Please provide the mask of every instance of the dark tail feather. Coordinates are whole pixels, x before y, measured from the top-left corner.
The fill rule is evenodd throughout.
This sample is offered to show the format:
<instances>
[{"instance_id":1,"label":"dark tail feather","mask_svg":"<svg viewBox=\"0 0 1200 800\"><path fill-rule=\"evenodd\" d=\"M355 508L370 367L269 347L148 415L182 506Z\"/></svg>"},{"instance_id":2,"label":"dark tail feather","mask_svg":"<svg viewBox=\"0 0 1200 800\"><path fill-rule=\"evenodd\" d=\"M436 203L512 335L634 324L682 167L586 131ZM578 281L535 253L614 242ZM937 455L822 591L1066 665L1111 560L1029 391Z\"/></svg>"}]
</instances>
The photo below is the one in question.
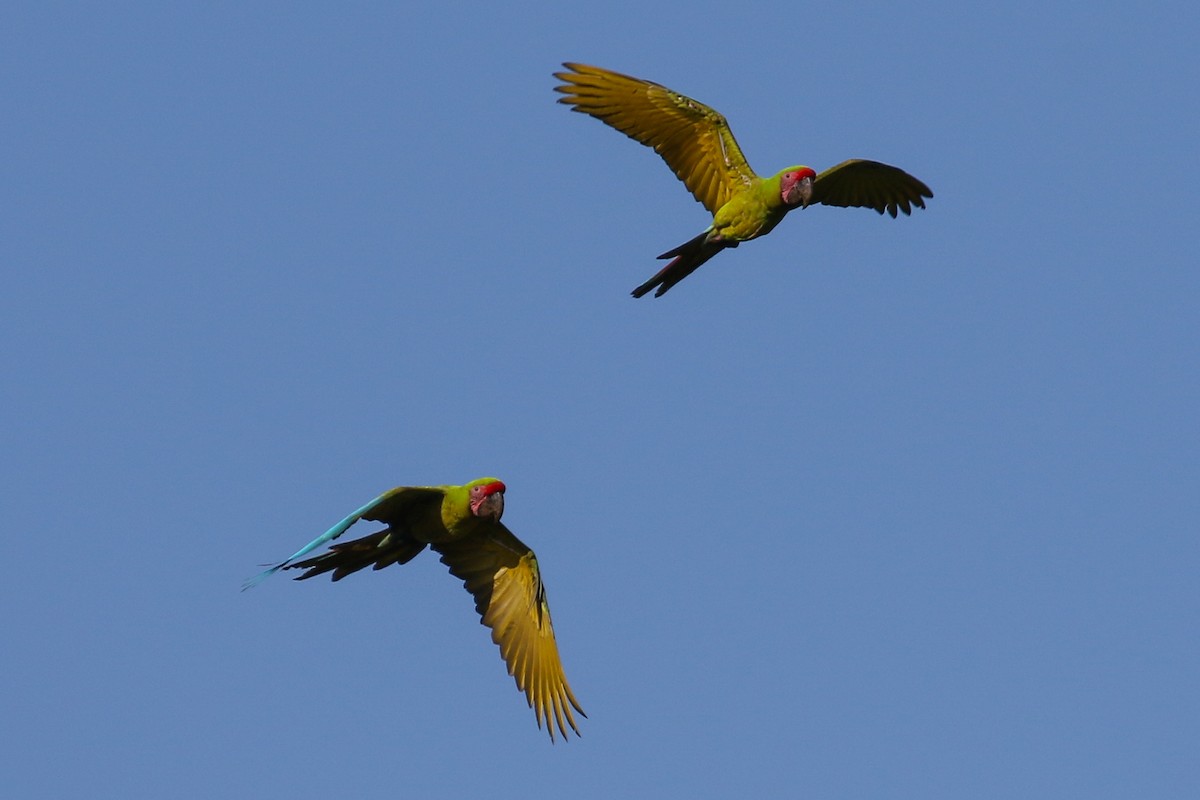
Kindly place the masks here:
<instances>
[{"instance_id":1,"label":"dark tail feather","mask_svg":"<svg viewBox=\"0 0 1200 800\"><path fill-rule=\"evenodd\" d=\"M329 551L313 558L286 565L286 569L299 568L308 570L295 579L302 580L332 571L332 580L337 581L350 574L373 564L376 571L395 563L404 564L420 553L426 545L407 534L392 528L388 528L362 538L331 546Z\"/></svg>"},{"instance_id":2,"label":"dark tail feather","mask_svg":"<svg viewBox=\"0 0 1200 800\"><path fill-rule=\"evenodd\" d=\"M705 231L682 245L659 256L659 259L674 259L649 280L633 290L632 297L639 298L656 288L655 297L659 297L698 268L728 245L719 241L708 241L710 231Z\"/></svg>"}]
</instances>

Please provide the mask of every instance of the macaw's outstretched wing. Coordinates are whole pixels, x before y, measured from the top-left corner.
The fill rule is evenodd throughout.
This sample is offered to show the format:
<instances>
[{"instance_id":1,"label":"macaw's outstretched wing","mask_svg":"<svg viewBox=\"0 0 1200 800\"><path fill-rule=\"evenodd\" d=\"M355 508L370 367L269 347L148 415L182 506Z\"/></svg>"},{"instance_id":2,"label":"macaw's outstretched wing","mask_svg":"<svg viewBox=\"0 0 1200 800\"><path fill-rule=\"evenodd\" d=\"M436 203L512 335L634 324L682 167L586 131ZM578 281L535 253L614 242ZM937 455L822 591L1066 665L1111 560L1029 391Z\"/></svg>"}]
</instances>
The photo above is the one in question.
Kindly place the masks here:
<instances>
[{"instance_id":1,"label":"macaw's outstretched wing","mask_svg":"<svg viewBox=\"0 0 1200 800\"><path fill-rule=\"evenodd\" d=\"M596 67L574 63L564 63L570 72L557 72L554 76L566 82L554 89L566 95L558 101L571 106L572 110L591 115L657 152L698 201L714 214L736 193L750 187L757 177L748 164L723 115L705 105L658 84Z\"/></svg>"},{"instance_id":2,"label":"macaw's outstretched wing","mask_svg":"<svg viewBox=\"0 0 1200 800\"><path fill-rule=\"evenodd\" d=\"M925 208L924 198L933 198L933 193L922 181L896 167L870 160L852 159L820 172L814 180L809 204L819 203L839 207L870 207L882 215L886 210L894 219L900 211L909 216L912 206Z\"/></svg>"},{"instance_id":3,"label":"macaw's outstretched wing","mask_svg":"<svg viewBox=\"0 0 1200 800\"><path fill-rule=\"evenodd\" d=\"M345 517L325 532L281 562L270 567L243 583L243 590L253 587L281 569L301 566L312 570L320 563L322 567L300 576L301 579L330 570L335 570L334 581L390 554L388 544L380 536L395 529L403 531L405 518L416 509L432 503L440 504L445 491L440 487L397 487L380 495ZM329 553L298 564L298 559L340 536L359 519L385 522L392 526L388 530L348 543L343 547L336 547ZM401 550L395 557L376 567L380 568L391 563L405 563L419 552L420 548L403 558L412 545L397 536L393 543ZM384 554L362 561L363 555L369 550L384 549ZM353 568L346 568L352 562L363 561Z\"/></svg>"},{"instance_id":4,"label":"macaw's outstretched wing","mask_svg":"<svg viewBox=\"0 0 1200 800\"><path fill-rule=\"evenodd\" d=\"M586 717L565 677L551 622L550 613L535 554L498 522L484 534L430 545L473 596L483 624L489 627L512 676L534 710L540 728L544 720L552 741L556 725L564 738L568 736L568 726L579 736L579 731L571 709Z\"/></svg>"},{"instance_id":5,"label":"macaw's outstretched wing","mask_svg":"<svg viewBox=\"0 0 1200 800\"><path fill-rule=\"evenodd\" d=\"M332 580L336 581L368 566L378 570L393 564L404 564L411 560L425 548L427 544L409 534L403 526L393 526L370 535L347 542L331 545L330 550L310 559L288 563L282 568L287 569L297 568L307 570L295 579L302 580L332 571Z\"/></svg>"}]
</instances>

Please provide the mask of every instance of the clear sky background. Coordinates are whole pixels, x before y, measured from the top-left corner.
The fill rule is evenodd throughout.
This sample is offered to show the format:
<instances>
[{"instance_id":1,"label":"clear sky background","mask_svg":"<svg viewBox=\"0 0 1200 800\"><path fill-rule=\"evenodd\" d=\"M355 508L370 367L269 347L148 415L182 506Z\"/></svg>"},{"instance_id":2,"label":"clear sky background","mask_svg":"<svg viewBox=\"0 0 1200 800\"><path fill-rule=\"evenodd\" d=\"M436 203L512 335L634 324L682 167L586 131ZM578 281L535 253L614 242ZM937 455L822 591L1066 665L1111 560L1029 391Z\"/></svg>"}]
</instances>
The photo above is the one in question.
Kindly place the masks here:
<instances>
[{"instance_id":1,"label":"clear sky background","mask_svg":"<svg viewBox=\"0 0 1200 800\"><path fill-rule=\"evenodd\" d=\"M0 13L0 176L2 461L0 467L5 547L0 783L12 797L1193 798L1200 782L1200 272L1197 268L1198 16L1193 3L1015 3L995 11L948 3L563 3L516 11L497 3L440 4L14 3ZM392 485L462 482L488 474L508 483L506 523L540 555L567 674L587 713L582 739L551 745L517 692L462 586L433 557L335 583L275 578L244 594L240 582ZM866 157L898 165L930 184L937 197L909 219L820 206L791 214L770 236L719 256L660 300L627 294L662 265L653 257L699 233L710 220L652 151L557 103L551 74L564 59L593 63L660 82L723 111L759 172Z\"/></svg>"}]
</instances>

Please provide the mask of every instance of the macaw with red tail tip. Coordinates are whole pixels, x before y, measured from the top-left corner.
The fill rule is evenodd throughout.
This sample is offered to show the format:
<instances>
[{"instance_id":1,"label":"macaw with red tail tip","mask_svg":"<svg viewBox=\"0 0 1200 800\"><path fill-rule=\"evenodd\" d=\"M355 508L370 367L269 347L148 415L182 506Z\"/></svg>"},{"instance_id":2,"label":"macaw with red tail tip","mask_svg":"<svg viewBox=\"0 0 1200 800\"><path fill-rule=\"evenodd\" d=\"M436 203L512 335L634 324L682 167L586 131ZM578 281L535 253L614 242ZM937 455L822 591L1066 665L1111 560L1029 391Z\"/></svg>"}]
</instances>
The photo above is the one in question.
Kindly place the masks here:
<instances>
[{"instance_id":1,"label":"macaw with red tail tip","mask_svg":"<svg viewBox=\"0 0 1200 800\"><path fill-rule=\"evenodd\" d=\"M331 571L333 582L370 565L375 570L410 561L427 546L439 553L442 561L474 597L481 622L489 628L510 673L534 710L540 728L544 722L553 742L556 728L566 740L569 728L580 735L572 710L586 717L567 682L558 652L545 591L534 553L501 524L506 486L496 478L481 478L461 486L398 487L385 492L346 517L290 557L245 582L243 589L252 587L281 569L305 569L298 581ZM297 560L340 536L359 519L382 522L388 527L365 537L331 546L329 551L305 560Z\"/></svg>"},{"instance_id":2,"label":"macaw with red tail tip","mask_svg":"<svg viewBox=\"0 0 1200 800\"><path fill-rule=\"evenodd\" d=\"M896 167L869 160L852 159L819 173L806 166L791 166L768 178L760 177L749 167L724 117L707 106L660 85L597 67L567 62L567 71L554 74L565 83L554 88L565 96L558 101L598 119L657 152L698 201L714 215L712 225L698 236L658 257L671 260L663 269L631 293L639 298L653 290L659 297L720 251L769 233L790 210L816 204L845 207L866 207L896 217L899 210L908 216L913 206L925 208L924 198L934 197L926 184Z\"/></svg>"}]
</instances>

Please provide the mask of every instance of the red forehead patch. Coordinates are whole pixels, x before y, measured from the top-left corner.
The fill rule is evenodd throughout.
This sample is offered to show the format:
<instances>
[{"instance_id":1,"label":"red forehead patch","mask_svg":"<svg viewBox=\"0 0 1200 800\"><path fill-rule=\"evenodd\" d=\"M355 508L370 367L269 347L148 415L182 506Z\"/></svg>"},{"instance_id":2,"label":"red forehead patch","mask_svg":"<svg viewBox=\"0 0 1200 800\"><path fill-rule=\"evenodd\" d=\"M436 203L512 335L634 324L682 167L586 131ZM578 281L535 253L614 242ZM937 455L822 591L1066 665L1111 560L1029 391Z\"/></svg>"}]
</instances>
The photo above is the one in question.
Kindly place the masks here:
<instances>
[{"instance_id":1,"label":"red forehead patch","mask_svg":"<svg viewBox=\"0 0 1200 800\"><path fill-rule=\"evenodd\" d=\"M499 481L495 481L482 487L483 496L486 497L494 493L499 492L503 493L506 489L505 485Z\"/></svg>"}]
</instances>

